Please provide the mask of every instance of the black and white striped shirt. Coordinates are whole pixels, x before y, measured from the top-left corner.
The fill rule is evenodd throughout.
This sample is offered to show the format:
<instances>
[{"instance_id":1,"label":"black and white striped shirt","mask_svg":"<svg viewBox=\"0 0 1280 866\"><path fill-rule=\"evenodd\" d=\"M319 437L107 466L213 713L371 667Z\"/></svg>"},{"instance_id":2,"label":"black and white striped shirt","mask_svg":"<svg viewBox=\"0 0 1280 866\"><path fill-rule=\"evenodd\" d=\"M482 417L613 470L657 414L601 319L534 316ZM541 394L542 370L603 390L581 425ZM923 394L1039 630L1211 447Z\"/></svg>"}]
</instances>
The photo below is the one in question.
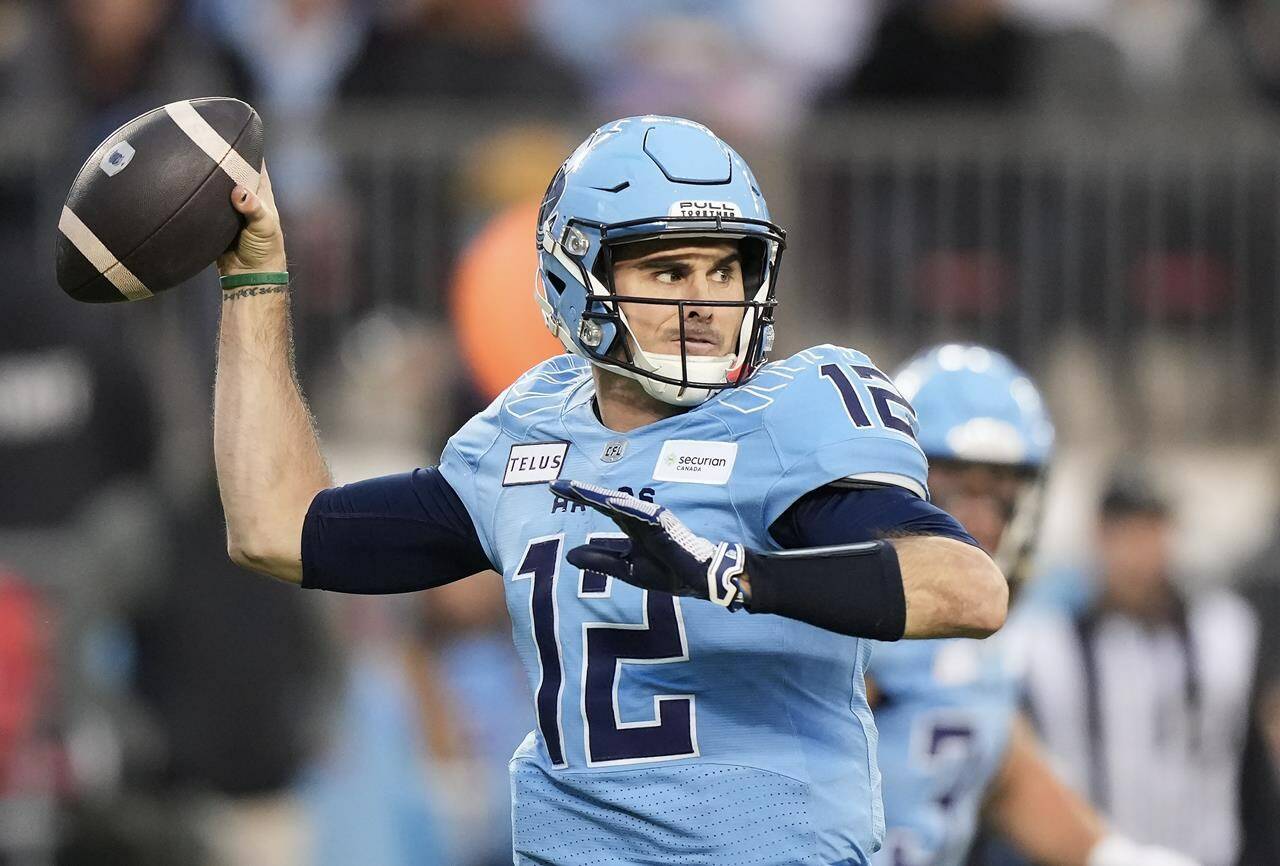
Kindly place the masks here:
<instances>
[{"instance_id":1,"label":"black and white striped shirt","mask_svg":"<svg viewBox=\"0 0 1280 866\"><path fill-rule=\"evenodd\" d=\"M1215 591L1179 604L1175 615L1160 624L1141 622L1120 613L1096 608L1079 615L1032 613L1015 626L1026 677L1028 707L1060 776L1102 810L1117 830L1141 842L1169 846L1211 866L1235 866L1242 845L1241 814L1242 759L1253 722L1251 709L1257 663L1258 625L1252 610L1234 594Z\"/></svg>"}]
</instances>

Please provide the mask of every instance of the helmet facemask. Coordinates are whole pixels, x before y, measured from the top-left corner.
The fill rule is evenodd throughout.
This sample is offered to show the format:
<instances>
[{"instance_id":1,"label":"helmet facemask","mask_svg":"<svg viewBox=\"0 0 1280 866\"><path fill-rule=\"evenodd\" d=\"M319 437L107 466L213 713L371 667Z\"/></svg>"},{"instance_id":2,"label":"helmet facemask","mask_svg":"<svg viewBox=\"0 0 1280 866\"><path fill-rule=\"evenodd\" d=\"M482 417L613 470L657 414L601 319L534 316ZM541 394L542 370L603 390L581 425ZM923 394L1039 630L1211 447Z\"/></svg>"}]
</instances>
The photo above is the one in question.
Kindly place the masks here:
<instances>
[{"instance_id":1,"label":"helmet facemask","mask_svg":"<svg viewBox=\"0 0 1280 866\"><path fill-rule=\"evenodd\" d=\"M950 512L956 507L955 496L972 496L971 491L948 494L939 477L946 473L959 473L969 470L982 470L1009 478L1012 486L1010 495L1002 496L992 494L987 497L998 503L1002 526L993 549L987 551L1007 579L1012 590L1018 589L1029 577L1036 551L1036 545L1042 514L1046 480L1044 468L1027 464L1017 465L959 460L952 458L930 459L930 479L937 503ZM1000 483L992 483L991 488L998 488Z\"/></svg>"},{"instance_id":2,"label":"helmet facemask","mask_svg":"<svg viewBox=\"0 0 1280 866\"><path fill-rule=\"evenodd\" d=\"M624 233L620 240L610 242L607 235L621 227L602 227L599 251L590 272L580 268L590 292L588 306L581 314L581 325L576 336L577 352L600 366L639 382L651 397L676 406L699 405L720 390L744 383L760 368L772 346L775 278L783 244L780 233L771 237L755 231L734 232L727 226L715 226L720 231L669 230L678 218L664 218L666 232ZM739 250L744 292L742 300L681 299L618 293L614 283L614 265L619 247L654 240L678 240L682 238L736 241ZM688 307L719 308L740 312L740 324L734 353L720 356L690 355L685 337ZM680 329L679 354L664 353L643 349L623 308L623 303L675 307ZM707 223L701 218L690 223Z\"/></svg>"}]
</instances>

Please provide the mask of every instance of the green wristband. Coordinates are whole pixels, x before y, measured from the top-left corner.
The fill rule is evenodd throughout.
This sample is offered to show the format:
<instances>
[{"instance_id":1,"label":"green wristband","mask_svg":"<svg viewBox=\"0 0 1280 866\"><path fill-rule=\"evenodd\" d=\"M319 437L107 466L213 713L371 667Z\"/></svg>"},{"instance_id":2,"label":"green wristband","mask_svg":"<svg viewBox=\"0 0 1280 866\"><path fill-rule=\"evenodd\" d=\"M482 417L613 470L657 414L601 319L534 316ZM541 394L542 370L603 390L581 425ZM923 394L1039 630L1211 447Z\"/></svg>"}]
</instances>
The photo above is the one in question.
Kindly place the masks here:
<instances>
[{"instance_id":1,"label":"green wristband","mask_svg":"<svg viewBox=\"0 0 1280 866\"><path fill-rule=\"evenodd\" d=\"M248 286L285 285L289 284L289 274L285 272L257 272L249 273L221 276L220 283L223 290L235 289Z\"/></svg>"}]
</instances>

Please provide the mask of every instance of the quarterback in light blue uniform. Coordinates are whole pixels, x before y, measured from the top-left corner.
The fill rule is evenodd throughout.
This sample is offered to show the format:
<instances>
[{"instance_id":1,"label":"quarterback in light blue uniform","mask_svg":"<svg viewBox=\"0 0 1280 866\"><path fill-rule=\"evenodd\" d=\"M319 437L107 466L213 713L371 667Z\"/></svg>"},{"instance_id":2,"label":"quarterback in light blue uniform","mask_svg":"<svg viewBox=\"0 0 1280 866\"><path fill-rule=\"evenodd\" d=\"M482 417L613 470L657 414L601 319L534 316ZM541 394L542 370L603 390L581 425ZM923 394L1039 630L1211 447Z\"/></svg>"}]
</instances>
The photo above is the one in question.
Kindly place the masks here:
<instances>
[{"instance_id":1,"label":"quarterback in light blue uniform","mask_svg":"<svg viewBox=\"0 0 1280 866\"><path fill-rule=\"evenodd\" d=\"M870 640L991 633L1004 621L1005 578L956 520L928 503L926 460L916 441L915 411L864 354L822 345L770 364L776 277L784 239L747 164L704 126L676 118L636 116L602 126L568 158L549 186L538 220L537 300L547 325L569 351L530 370L449 440L439 467L319 491L306 511L301 542L300 580L305 587L365 593L426 589L491 567L502 575L515 641L534 695L537 725L510 762L516 864L866 864L883 834L875 726L864 691ZM285 561L267 572L292 579L295 564Z\"/></svg>"},{"instance_id":2,"label":"quarterback in light blue uniform","mask_svg":"<svg viewBox=\"0 0 1280 866\"><path fill-rule=\"evenodd\" d=\"M984 820L1031 862L1071 866L1188 866L1181 856L1106 833L1100 818L1056 777L1043 758L1027 721L1019 715L1019 686L1002 633L984 641L950 639L877 644L868 679L880 740L887 832L884 846L874 859L875 866L960 866L966 862L979 824ZM1032 550L1045 475L1052 451L1054 432L1040 395L1030 378L999 352L975 344L946 344L920 353L893 377L904 397L911 400L919 415L918 441L931 462L930 480L936 500L959 518L1014 582L1023 578Z\"/></svg>"},{"instance_id":3,"label":"quarterback in light blue uniform","mask_svg":"<svg viewBox=\"0 0 1280 866\"><path fill-rule=\"evenodd\" d=\"M549 326L571 352L532 369L448 442L439 470L465 504L492 564L505 575L514 637L536 695L538 726L512 759L516 861L586 863L860 863L878 846L882 830L874 725L867 707L862 676L869 642L778 616L732 616L718 605L644 589L564 562L566 550L619 533L616 524L593 508L547 492L546 481L569 478L663 504L703 536L734 539L752 550L777 550L770 527L805 494L836 481L889 485L926 498L926 463L914 437L915 414L864 354L827 345L760 366L772 338L772 294L783 234L770 222L763 196L745 163L701 126L676 119L634 118L603 127L572 155L553 181L539 218L539 301ZM648 308L610 303L602 271L644 240L707 237L731 240L746 291L717 312L742 318L736 339L723 356L685 351L707 318L680 307L666 353L635 338L635 318ZM621 434L602 423L592 363L639 384L650 398L683 409Z\"/></svg>"},{"instance_id":4,"label":"quarterback in light blue uniform","mask_svg":"<svg viewBox=\"0 0 1280 866\"><path fill-rule=\"evenodd\" d=\"M714 604L644 590L562 563L565 551L596 534L617 535L617 527L595 511L549 494L545 485L523 479L558 477L586 480L664 503L703 535L738 538L753 548L777 548L767 529L800 495L838 478L885 474L924 490L925 459L909 435L882 426L855 428L820 367L869 365L861 354L825 345L764 367L751 384L725 392L694 409L621 436L603 426L592 410L592 380L586 360L563 355L534 368L449 441L440 470L467 505L494 565L506 576L513 633L539 707L539 727L518 750L512 765L516 848L541 852L548 862L633 862L659 847L672 852L672 862L745 863L767 851L772 863L853 861L876 846L881 828L873 727L862 678L870 643L776 616L733 616ZM521 468L526 457L540 452L550 456ZM685 466L686 457L710 461Z\"/></svg>"}]
</instances>

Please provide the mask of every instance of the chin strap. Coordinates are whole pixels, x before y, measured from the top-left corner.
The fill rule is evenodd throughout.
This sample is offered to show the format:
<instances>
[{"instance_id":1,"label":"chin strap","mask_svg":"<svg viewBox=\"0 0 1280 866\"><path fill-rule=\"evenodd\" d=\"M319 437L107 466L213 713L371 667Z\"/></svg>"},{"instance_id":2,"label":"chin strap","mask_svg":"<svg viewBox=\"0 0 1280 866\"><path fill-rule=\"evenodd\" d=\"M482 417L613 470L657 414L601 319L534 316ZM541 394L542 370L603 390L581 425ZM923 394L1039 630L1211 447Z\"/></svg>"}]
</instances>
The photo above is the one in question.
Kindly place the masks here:
<instances>
[{"instance_id":1,"label":"chin strap","mask_svg":"<svg viewBox=\"0 0 1280 866\"><path fill-rule=\"evenodd\" d=\"M728 372L735 359L732 355L713 357L690 357L686 359L687 366L682 367L681 356L641 352L637 354L637 363L650 368L652 372L667 378L680 379L686 369L690 381L700 383L719 383L728 381ZM712 396L716 389L693 386L684 387L650 378L639 374L632 374L650 396L669 404L680 406L700 405Z\"/></svg>"}]
</instances>

